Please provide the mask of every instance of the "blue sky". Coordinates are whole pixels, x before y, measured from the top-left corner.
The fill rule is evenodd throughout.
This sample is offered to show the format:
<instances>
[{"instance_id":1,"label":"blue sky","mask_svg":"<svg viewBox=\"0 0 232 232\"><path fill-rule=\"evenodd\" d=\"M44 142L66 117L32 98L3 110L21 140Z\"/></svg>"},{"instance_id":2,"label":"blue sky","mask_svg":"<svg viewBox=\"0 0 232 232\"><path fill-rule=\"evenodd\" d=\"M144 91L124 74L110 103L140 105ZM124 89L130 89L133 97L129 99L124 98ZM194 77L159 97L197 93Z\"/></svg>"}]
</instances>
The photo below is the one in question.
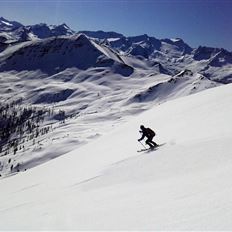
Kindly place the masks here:
<instances>
[{"instance_id":1,"label":"blue sky","mask_svg":"<svg viewBox=\"0 0 232 232\"><path fill-rule=\"evenodd\" d=\"M115 31L128 36L131 35L148 34L157 38L172 38L179 37L186 41L190 46L195 47L201 45L205 45L215 47L224 47L232 52L232 0L133 0L129 0L125 1L121 0L88 0L84 1L72 0L42 0L38 1L34 0L0 0L0 15L10 20L16 20L26 25L44 22L50 24L60 24L64 22L74 30L96 30Z\"/></svg>"}]
</instances>

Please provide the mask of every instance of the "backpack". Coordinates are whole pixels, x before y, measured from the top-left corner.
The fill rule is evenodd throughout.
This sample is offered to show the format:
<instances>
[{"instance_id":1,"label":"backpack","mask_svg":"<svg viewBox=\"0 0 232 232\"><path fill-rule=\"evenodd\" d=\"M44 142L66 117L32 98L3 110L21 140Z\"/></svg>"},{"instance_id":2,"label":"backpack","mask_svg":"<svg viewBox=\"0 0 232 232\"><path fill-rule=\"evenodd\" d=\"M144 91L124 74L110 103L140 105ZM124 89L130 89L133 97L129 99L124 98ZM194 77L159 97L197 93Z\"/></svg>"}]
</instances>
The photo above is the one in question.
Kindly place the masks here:
<instances>
[{"instance_id":1,"label":"backpack","mask_svg":"<svg viewBox=\"0 0 232 232\"><path fill-rule=\"evenodd\" d=\"M148 128L146 128L147 132L149 135L154 137L156 134L152 129Z\"/></svg>"}]
</instances>

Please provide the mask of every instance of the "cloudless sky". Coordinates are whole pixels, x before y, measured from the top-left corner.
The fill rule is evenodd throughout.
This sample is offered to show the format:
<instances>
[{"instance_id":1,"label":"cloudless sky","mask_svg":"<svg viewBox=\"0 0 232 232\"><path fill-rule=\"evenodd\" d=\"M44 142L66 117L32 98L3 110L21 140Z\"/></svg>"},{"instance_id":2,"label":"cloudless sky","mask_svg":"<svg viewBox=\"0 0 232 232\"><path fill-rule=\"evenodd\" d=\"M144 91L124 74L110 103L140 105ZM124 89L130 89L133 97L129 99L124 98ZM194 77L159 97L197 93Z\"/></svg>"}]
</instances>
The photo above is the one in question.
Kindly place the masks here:
<instances>
[{"instance_id":1,"label":"cloudless sky","mask_svg":"<svg viewBox=\"0 0 232 232\"><path fill-rule=\"evenodd\" d=\"M65 23L75 31L84 30L94 30L115 31L123 34L127 36L133 35L146 34L153 36L159 39L164 38L181 38L191 46L194 47L201 45L216 47L224 47L232 52L232 0L125 0L127 1L119 0L52 0L0 0L0 16L10 20L14 20L26 25L34 24L43 22L49 24L58 24Z\"/></svg>"}]
</instances>

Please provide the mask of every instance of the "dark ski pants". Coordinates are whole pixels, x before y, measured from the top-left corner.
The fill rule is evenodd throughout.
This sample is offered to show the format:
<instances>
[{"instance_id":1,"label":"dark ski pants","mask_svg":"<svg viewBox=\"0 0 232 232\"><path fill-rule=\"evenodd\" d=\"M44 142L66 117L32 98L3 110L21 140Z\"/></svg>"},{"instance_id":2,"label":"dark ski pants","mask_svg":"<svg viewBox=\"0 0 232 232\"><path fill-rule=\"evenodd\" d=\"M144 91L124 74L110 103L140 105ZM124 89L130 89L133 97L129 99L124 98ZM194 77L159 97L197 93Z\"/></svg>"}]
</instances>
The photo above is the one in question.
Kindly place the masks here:
<instances>
[{"instance_id":1,"label":"dark ski pants","mask_svg":"<svg viewBox=\"0 0 232 232\"><path fill-rule=\"evenodd\" d=\"M152 137L148 137L147 141L146 139L146 144L150 146L151 148L157 146L157 144L153 141L152 140L154 136L150 136Z\"/></svg>"}]
</instances>

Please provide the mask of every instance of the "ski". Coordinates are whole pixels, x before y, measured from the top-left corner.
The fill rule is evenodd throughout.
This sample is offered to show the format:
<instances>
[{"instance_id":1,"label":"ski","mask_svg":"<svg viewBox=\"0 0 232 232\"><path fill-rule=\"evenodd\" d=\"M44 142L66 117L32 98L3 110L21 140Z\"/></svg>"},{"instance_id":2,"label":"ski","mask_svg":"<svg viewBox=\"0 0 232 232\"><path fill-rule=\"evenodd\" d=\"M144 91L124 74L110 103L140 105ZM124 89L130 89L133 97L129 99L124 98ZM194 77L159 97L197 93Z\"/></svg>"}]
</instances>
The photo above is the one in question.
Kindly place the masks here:
<instances>
[{"instance_id":1,"label":"ski","mask_svg":"<svg viewBox=\"0 0 232 232\"><path fill-rule=\"evenodd\" d=\"M150 150L152 149L149 148L145 149L137 150L137 152L141 152Z\"/></svg>"},{"instance_id":2,"label":"ski","mask_svg":"<svg viewBox=\"0 0 232 232\"><path fill-rule=\"evenodd\" d=\"M153 151L157 149L161 146L165 145L165 143L161 144L160 144L153 148L149 148L138 150L136 151L138 152L151 151Z\"/></svg>"}]
</instances>

